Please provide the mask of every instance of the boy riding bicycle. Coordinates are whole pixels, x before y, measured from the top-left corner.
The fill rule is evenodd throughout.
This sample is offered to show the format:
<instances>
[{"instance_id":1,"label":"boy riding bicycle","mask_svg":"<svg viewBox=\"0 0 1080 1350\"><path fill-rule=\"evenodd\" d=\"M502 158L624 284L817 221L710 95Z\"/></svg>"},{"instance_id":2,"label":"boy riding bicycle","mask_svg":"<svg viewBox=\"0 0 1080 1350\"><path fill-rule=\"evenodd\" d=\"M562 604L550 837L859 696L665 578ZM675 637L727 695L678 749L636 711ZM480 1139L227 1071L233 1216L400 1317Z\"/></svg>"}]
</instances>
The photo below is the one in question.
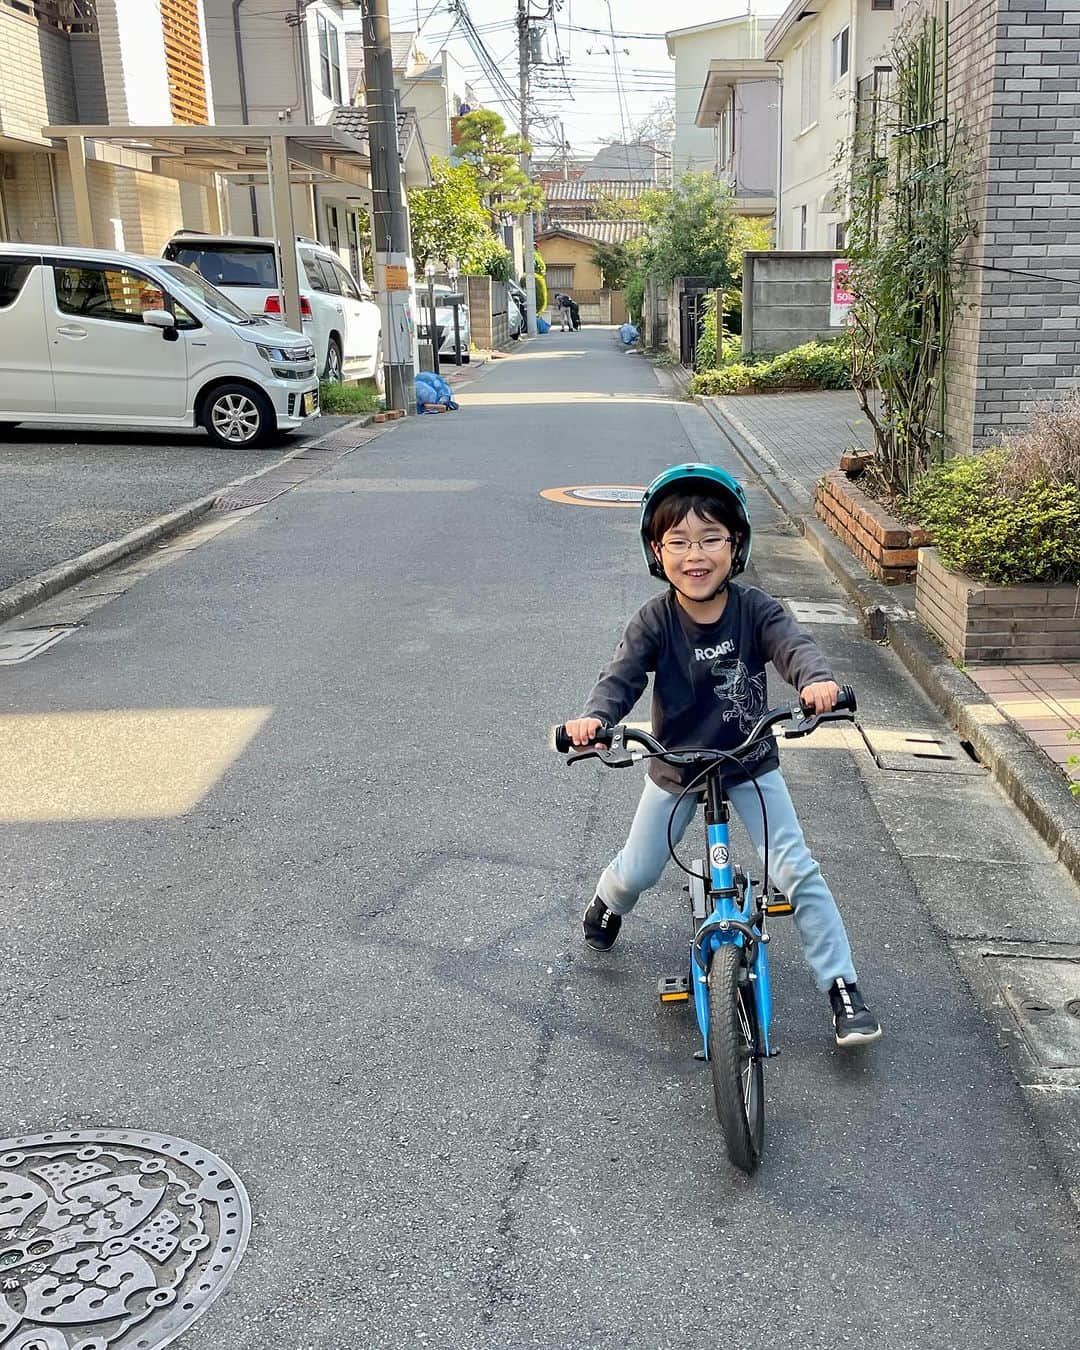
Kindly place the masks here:
<instances>
[{"instance_id":1,"label":"boy riding bicycle","mask_svg":"<svg viewBox=\"0 0 1080 1350\"><path fill-rule=\"evenodd\" d=\"M839 690L821 650L774 599L756 588L732 582L749 560L752 530L745 494L739 481L720 467L688 463L665 470L643 495L640 529L643 552L650 574L669 583L667 592L650 600L630 619L618 648L585 702L585 713L564 725L575 747L589 745L600 726L620 723L643 692L652 671L652 733L670 749L705 746L726 751L740 744L767 706L766 661L798 689L803 706L816 714L833 709ZM769 735L740 762L724 765L724 786L759 855L764 845L759 788L766 802L771 880L792 903L797 931L820 990L829 994L837 1045L863 1045L881 1037L880 1027L860 994L844 924L817 862L810 854L780 769L775 739ZM695 773L654 759L625 845L601 875L583 920L585 942L598 951L609 951L641 893L658 883L668 858L667 828L678 795ZM681 840L699 803L692 792L677 807L671 830L673 843Z\"/></svg>"}]
</instances>

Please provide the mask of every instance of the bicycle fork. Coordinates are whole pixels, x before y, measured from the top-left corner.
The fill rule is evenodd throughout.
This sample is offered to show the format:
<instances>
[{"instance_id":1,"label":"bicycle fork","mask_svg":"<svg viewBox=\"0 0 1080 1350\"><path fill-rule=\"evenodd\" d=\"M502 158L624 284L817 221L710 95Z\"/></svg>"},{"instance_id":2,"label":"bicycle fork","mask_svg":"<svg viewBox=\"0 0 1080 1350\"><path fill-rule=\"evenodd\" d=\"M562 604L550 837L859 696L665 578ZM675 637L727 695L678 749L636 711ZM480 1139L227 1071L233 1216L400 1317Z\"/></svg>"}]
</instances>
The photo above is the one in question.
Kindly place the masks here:
<instances>
[{"instance_id":1,"label":"bicycle fork","mask_svg":"<svg viewBox=\"0 0 1080 1350\"><path fill-rule=\"evenodd\" d=\"M711 776L707 784L706 821L708 888L704 877L692 875L689 888L694 918L694 936L691 944L690 975L696 1015L703 1046L702 1058L708 1059L709 1021L708 971L714 953L724 943L733 943L752 951L747 971L757 1014L758 1037L757 1056L768 1057L772 1052L769 1041L772 1007L766 946L767 936L752 925L754 905L752 879L732 865L729 832L730 807L721 785Z\"/></svg>"}]
</instances>

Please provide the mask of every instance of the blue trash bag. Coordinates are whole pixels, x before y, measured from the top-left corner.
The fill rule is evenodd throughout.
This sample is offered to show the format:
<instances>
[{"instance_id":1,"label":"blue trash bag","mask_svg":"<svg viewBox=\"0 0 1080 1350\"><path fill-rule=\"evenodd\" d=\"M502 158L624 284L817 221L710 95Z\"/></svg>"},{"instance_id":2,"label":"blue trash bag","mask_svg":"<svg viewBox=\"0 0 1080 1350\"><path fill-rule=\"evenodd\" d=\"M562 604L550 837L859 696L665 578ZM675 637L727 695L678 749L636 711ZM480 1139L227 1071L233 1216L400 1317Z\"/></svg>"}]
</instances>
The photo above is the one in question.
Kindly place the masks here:
<instances>
[{"instance_id":1,"label":"blue trash bag","mask_svg":"<svg viewBox=\"0 0 1080 1350\"><path fill-rule=\"evenodd\" d=\"M422 371L417 374L415 385L418 412L424 412L424 404L437 404L445 406L449 410L457 410L459 406L453 398L450 385L438 375L428 371Z\"/></svg>"},{"instance_id":2,"label":"blue trash bag","mask_svg":"<svg viewBox=\"0 0 1080 1350\"><path fill-rule=\"evenodd\" d=\"M638 330L632 323L625 323L619 327L618 331L620 339L624 344L629 345L636 341L639 336Z\"/></svg>"},{"instance_id":3,"label":"blue trash bag","mask_svg":"<svg viewBox=\"0 0 1080 1350\"><path fill-rule=\"evenodd\" d=\"M539 335L550 331L550 323L542 317L537 317L537 331Z\"/></svg>"}]
</instances>

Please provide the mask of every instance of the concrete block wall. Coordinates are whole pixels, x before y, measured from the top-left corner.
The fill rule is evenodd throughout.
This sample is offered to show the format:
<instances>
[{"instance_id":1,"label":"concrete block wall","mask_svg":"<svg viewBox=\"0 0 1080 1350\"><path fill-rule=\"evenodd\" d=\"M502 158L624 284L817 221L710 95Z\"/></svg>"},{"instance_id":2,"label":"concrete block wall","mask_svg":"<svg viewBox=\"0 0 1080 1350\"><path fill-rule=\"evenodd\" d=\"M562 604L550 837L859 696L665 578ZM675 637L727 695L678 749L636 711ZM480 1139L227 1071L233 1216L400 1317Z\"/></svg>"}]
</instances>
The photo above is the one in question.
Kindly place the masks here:
<instances>
[{"instance_id":1,"label":"concrete block wall","mask_svg":"<svg viewBox=\"0 0 1080 1350\"><path fill-rule=\"evenodd\" d=\"M742 298L742 352L781 352L811 340L837 338L844 330L830 325L832 261L839 254L829 251L752 251L744 254Z\"/></svg>"},{"instance_id":2,"label":"concrete block wall","mask_svg":"<svg viewBox=\"0 0 1080 1350\"><path fill-rule=\"evenodd\" d=\"M1080 13L1075 0L968 0L951 20L950 103L952 112L969 126L978 172L972 204L980 222L979 238L967 261L977 264L964 274L963 297L975 307L961 316L951 358L949 437L953 450L983 444L1026 424L1030 408L1080 385Z\"/></svg>"}]
</instances>

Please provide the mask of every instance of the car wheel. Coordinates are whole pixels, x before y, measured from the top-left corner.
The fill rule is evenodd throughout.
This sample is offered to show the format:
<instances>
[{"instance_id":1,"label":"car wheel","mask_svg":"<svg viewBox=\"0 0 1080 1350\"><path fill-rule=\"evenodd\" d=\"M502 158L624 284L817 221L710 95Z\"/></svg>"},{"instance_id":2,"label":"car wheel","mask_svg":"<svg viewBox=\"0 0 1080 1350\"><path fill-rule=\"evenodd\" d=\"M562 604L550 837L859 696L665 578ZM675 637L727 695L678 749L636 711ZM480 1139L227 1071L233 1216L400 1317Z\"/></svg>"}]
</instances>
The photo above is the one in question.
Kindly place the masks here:
<instances>
[{"instance_id":1,"label":"car wheel","mask_svg":"<svg viewBox=\"0 0 1080 1350\"><path fill-rule=\"evenodd\" d=\"M336 338L332 337L328 343L327 356L323 376L324 380L334 383L340 383L342 379L343 362L341 345Z\"/></svg>"},{"instance_id":2,"label":"car wheel","mask_svg":"<svg viewBox=\"0 0 1080 1350\"><path fill-rule=\"evenodd\" d=\"M205 401L201 421L211 440L217 445L227 448L251 448L265 443L276 431L276 418L273 407L266 395L252 386L240 383L230 383L216 387Z\"/></svg>"}]
</instances>

